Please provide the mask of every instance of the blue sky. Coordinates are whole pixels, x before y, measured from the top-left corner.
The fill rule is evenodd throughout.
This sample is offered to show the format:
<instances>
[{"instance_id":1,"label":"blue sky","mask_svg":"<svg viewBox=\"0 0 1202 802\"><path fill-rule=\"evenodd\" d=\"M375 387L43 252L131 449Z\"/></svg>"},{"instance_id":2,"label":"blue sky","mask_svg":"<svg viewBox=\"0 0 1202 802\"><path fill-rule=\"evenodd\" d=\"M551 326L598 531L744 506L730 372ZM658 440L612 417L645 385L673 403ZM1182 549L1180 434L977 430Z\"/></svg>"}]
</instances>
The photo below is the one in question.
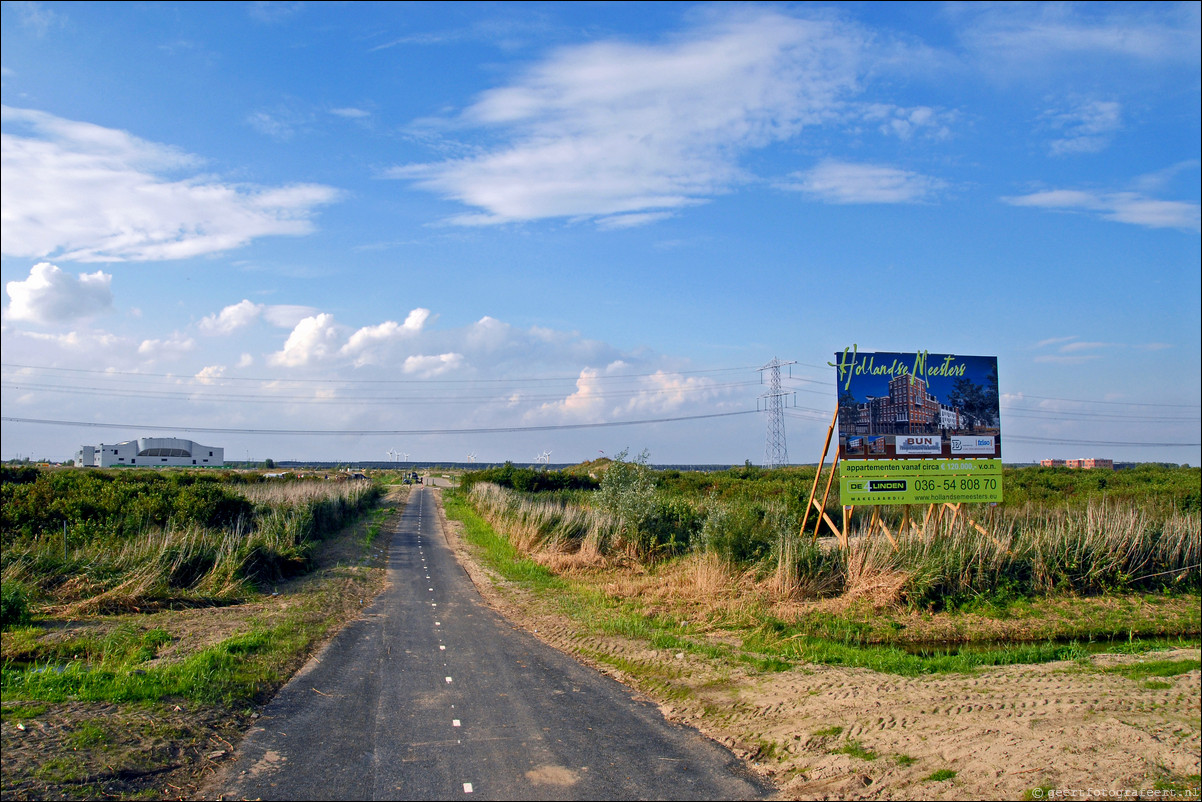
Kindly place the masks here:
<instances>
[{"instance_id":1,"label":"blue sky","mask_svg":"<svg viewBox=\"0 0 1202 802\"><path fill-rule=\"evenodd\" d=\"M784 359L789 461L816 462L837 399L832 354L846 349L997 356L1006 462L1086 456L1200 463L1200 4L180 3L3 3L2 456L68 459L80 444L173 434L225 448L228 459L388 460L390 451L418 460L531 461L546 451L557 464L646 449L652 463L762 464L767 426L759 367Z\"/></svg>"}]
</instances>

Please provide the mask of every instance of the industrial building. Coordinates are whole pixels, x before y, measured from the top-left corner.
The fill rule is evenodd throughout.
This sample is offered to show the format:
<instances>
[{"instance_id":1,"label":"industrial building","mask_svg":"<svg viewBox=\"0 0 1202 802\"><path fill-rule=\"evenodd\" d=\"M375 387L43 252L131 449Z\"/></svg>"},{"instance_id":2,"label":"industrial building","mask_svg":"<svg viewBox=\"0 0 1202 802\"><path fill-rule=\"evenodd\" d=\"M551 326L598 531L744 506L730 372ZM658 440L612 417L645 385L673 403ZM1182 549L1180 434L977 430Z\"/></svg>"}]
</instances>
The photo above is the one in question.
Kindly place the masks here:
<instances>
[{"instance_id":1,"label":"industrial building","mask_svg":"<svg viewBox=\"0 0 1202 802\"><path fill-rule=\"evenodd\" d=\"M122 466L155 467L196 466L201 467L222 466L224 462L224 449L220 447L206 446L186 439L145 437L113 444L82 445L76 455L75 465L87 467L107 467Z\"/></svg>"}]
</instances>

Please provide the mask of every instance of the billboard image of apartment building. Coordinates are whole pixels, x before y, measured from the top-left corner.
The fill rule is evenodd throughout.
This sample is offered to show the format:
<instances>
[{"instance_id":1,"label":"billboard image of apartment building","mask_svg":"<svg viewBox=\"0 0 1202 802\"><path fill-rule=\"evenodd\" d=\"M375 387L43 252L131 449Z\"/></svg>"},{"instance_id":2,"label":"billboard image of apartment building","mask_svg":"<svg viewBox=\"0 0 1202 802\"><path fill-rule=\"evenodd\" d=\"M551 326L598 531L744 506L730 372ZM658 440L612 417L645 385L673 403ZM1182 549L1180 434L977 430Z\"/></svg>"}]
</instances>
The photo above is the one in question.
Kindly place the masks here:
<instances>
[{"instance_id":1,"label":"billboard image of apartment building","mask_svg":"<svg viewBox=\"0 0 1202 802\"><path fill-rule=\"evenodd\" d=\"M996 357L985 357L933 354L928 352L906 353L881 352L863 353L846 350L831 364L839 369L838 426L841 458L967 457L972 458L1001 458L1000 415Z\"/></svg>"}]
</instances>

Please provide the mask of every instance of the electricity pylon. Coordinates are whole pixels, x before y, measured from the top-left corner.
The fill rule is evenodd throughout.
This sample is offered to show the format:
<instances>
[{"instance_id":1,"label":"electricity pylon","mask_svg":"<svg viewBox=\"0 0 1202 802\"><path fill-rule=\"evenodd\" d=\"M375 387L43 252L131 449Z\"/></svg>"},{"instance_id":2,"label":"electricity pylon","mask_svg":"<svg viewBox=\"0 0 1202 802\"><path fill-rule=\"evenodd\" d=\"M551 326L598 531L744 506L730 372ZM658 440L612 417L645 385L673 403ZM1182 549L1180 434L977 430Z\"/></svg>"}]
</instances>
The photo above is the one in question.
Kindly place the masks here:
<instances>
[{"instance_id":1,"label":"electricity pylon","mask_svg":"<svg viewBox=\"0 0 1202 802\"><path fill-rule=\"evenodd\" d=\"M761 373L761 383L764 379L764 371L768 371L769 390L759 396L765 401L765 409L768 413L767 432L765 451L765 467L772 468L787 465L788 459L783 411L785 404L783 399L790 394L782 390L780 368L787 365L795 364L796 360L782 361L775 357L772 361L758 369Z\"/></svg>"}]
</instances>

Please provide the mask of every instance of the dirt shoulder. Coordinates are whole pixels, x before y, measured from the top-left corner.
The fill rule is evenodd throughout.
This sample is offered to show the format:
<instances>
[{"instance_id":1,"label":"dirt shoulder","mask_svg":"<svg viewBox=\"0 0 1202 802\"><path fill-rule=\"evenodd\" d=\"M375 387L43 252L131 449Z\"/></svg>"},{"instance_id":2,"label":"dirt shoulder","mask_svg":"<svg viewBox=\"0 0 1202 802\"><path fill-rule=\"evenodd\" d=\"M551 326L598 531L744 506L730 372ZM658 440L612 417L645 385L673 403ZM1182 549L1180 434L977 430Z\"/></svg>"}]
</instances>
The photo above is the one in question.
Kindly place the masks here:
<instances>
[{"instance_id":1,"label":"dirt shoulder","mask_svg":"<svg viewBox=\"0 0 1202 802\"><path fill-rule=\"evenodd\" d=\"M1096 798L1196 799L1202 747L1202 672L1196 669L1167 677L1149 676L1138 668L1150 661L1199 660L1197 648L1142 656L1098 655L1088 660L984 669L971 673L909 678L863 669L810 665L776 673L759 672L689 653L649 649L645 642L584 633L547 603L485 571L461 537L461 525L442 516L450 545L487 601L508 618L547 643L636 688L658 702L666 717L692 725L731 749L779 787L781 799L1010 799L1079 798L1092 788Z\"/></svg>"}]
</instances>

